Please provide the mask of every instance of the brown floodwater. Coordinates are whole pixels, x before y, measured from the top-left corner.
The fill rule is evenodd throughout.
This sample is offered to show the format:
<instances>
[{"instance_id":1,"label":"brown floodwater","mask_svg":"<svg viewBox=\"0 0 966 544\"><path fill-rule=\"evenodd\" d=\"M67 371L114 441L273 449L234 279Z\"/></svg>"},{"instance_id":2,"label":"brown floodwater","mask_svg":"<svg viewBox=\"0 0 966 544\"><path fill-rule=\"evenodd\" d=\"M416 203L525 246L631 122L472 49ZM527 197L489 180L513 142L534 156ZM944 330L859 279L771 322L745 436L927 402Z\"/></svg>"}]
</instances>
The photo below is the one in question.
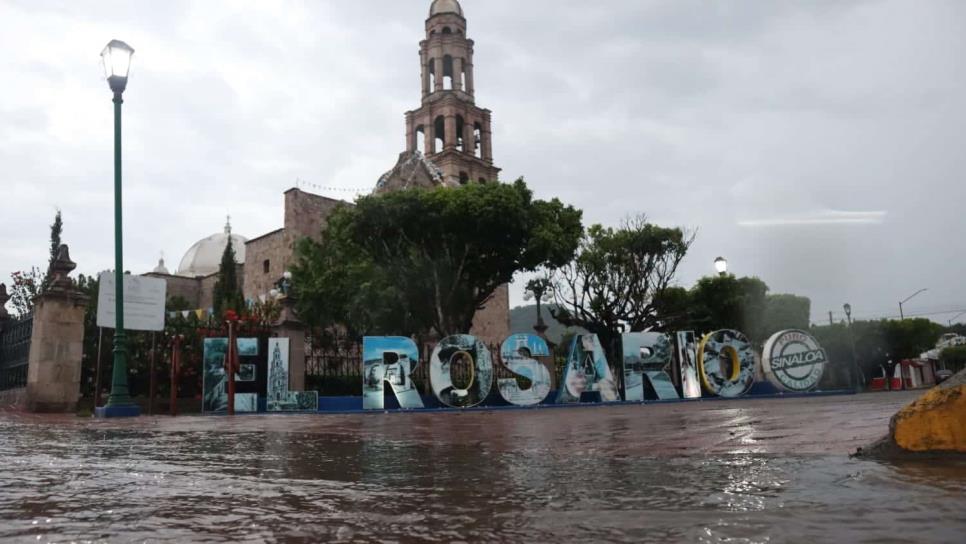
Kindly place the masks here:
<instances>
[{"instance_id":1,"label":"brown floodwater","mask_svg":"<svg viewBox=\"0 0 966 544\"><path fill-rule=\"evenodd\" d=\"M859 396L839 399L780 400L470 413L159 418L105 422L78 418L0 415L0 541L113 541L542 542L962 542L966 531L966 461L951 459L894 464L852 459L847 454L854 444L879 433L893 408L908 398Z\"/></svg>"}]
</instances>

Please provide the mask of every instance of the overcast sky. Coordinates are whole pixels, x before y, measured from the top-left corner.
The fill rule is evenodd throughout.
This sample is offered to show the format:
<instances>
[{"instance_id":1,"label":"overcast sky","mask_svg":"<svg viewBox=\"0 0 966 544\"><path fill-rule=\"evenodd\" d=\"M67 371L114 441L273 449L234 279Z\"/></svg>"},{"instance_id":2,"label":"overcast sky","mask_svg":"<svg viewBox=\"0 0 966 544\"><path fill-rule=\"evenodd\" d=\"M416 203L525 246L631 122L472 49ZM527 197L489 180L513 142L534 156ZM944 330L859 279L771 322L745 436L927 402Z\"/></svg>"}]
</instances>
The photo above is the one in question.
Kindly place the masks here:
<instances>
[{"instance_id":1,"label":"overcast sky","mask_svg":"<svg viewBox=\"0 0 966 544\"><path fill-rule=\"evenodd\" d=\"M494 155L506 182L523 175L541 199L556 196L585 210L585 223L617 224L627 215L646 212L654 222L700 229L679 281L686 286L712 271L714 257L727 256L734 274L760 276L775 291L810 296L816 321L850 301L859 317L897 315L897 302L921 288L930 290L906 305L910 314L966 310L966 179L966 2L951 0L688 1L684 0L462 0L476 48L477 103L494 111ZM323 187L370 189L404 148L404 112L418 106L420 95L418 51L430 0L242 1L0 0L0 186L4 200L0 217L0 280L9 283L9 271L46 265L48 229L56 208L63 209L66 242L84 274L112 267L112 104L99 62L100 49L112 38L124 39L138 51L125 101L125 267L139 273L153 269L162 250L172 270L192 242L222 229L229 212L236 232L252 238L282 226L282 193L300 178ZM943 323L958 312L933 316ZM352 199L352 192L322 193Z\"/></svg>"}]
</instances>

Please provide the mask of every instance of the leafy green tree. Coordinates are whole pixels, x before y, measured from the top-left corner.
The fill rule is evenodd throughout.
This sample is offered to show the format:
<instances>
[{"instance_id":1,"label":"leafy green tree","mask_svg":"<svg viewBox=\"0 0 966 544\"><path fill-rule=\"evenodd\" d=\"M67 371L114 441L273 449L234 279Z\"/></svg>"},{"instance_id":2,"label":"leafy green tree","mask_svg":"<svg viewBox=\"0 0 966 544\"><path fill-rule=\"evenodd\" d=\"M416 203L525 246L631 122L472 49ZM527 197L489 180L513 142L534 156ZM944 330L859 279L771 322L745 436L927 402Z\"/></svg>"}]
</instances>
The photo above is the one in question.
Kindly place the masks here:
<instances>
[{"instance_id":1,"label":"leafy green tree","mask_svg":"<svg viewBox=\"0 0 966 544\"><path fill-rule=\"evenodd\" d=\"M213 303L215 315L220 319L228 309L238 312L244 309L244 299L238 284L237 269L235 254L231 237L229 235L227 244L223 253L219 267L218 277L213 292Z\"/></svg>"},{"instance_id":2,"label":"leafy green tree","mask_svg":"<svg viewBox=\"0 0 966 544\"><path fill-rule=\"evenodd\" d=\"M179 312L194 309L192 304L182 296L177 295L167 298L165 312Z\"/></svg>"},{"instance_id":3,"label":"leafy green tree","mask_svg":"<svg viewBox=\"0 0 966 544\"><path fill-rule=\"evenodd\" d=\"M691 290L690 296L692 308L692 322L695 330L702 334L721 329L736 329L746 334L754 341L760 343L764 341L767 330L765 319L768 286L757 277L746 277L738 278L732 275L701 278Z\"/></svg>"},{"instance_id":4,"label":"leafy green tree","mask_svg":"<svg viewBox=\"0 0 966 544\"><path fill-rule=\"evenodd\" d=\"M497 287L510 282L516 272L563 265L572 258L582 231L581 212L556 200L536 201L522 179L512 184L471 184L457 188L415 189L359 198L355 207L343 207L332 214L320 242L302 240L293 272L300 302L300 314L322 326L343 325L355 334L375 332L417 334L430 331L442 336L469 331L475 314L483 308Z\"/></svg>"},{"instance_id":5,"label":"leafy green tree","mask_svg":"<svg viewBox=\"0 0 966 544\"><path fill-rule=\"evenodd\" d=\"M895 362L904 359L916 358L924 352L935 347L936 343L945 330L942 326L928 319L922 318L886 321L882 322L882 333L884 338L886 351Z\"/></svg>"},{"instance_id":6,"label":"leafy green tree","mask_svg":"<svg viewBox=\"0 0 966 544\"><path fill-rule=\"evenodd\" d=\"M770 294L766 297L765 306L765 312L763 321L762 338L766 339L776 332L791 329L806 330L810 327L811 302L809 298L788 294Z\"/></svg>"},{"instance_id":7,"label":"leafy green tree","mask_svg":"<svg viewBox=\"0 0 966 544\"><path fill-rule=\"evenodd\" d=\"M944 349L940 354L940 361L946 368L954 372L958 372L966 368L966 346L957 346Z\"/></svg>"},{"instance_id":8,"label":"leafy green tree","mask_svg":"<svg viewBox=\"0 0 966 544\"><path fill-rule=\"evenodd\" d=\"M812 327L811 332L827 351L834 368L852 364L852 340L855 345L855 359L866 381L881 374L884 368L887 373L891 372L894 365L904 359L916 358L922 353L934 347L944 328L928 319L918 319L865 321L853 321L850 336L849 326L844 323Z\"/></svg>"},{"instance_id":9,"label":"leafy green tree","mask_svg":"<svg viewBox=\"0 0 966 544\"><path fill-rule=\"evenodd\" d=\"M62 213L58 208L53 222L50 226L50 251L48 265L48 272L51 264L56 260L59 249L61 245L61 240L63 229ZM42 276L39 292L41 293L46 292L50 285L51 279L47 273Z\"/></svg>"},{"instance_id":10,"label":"leafy green tree","mask_svg":"<svg viewBox=\"0 0 966 544\"><path fill-rule=\"evenodd\" d=\"M50 253L49 262L52 263L56 260L59 249L62 243L61 239L63 228L62 214L59 208L56 212L54 220L50 227Z\"/></svg>"},{"instance_id":11,"label":"leafy green tree","mask_svg":"<svg viewBox=\"0 0 966 544\"><path fill-rule=\"evenodd\" d=\"M649 330L662 324L654 300L660 301L671 284L680 265L695 237L678 228L666 228L648 223L646 216L641 215L626 221L618 230L597 225L590 227L580 243L578 253L572 261L553 271L555 307L552 315L566 326L581 327L597 335L609 356L617 360L617 341L622 331L633 332Z\"/></svg>"},{"instance_id":12,"label":"leafy green tree","mask_svg":"<svg viewBox=\"0 0 966 544\"><path fill-rule=\"evenodd\" d=\"M370 254L352 240L352 232L355 213L351 207L346 206L333 211L320 242L305 238L298 245L296 262L292 268L300 318L315 329L342 328L352 337L367 335L399 335L410 336L426 332L430 318L426 315L417 316L418 307L410 306L401 284L397 282L388 267L378 266ZM313 337L322 338L323 334L317 333Z\"/></svg>"},{"instance_id":13,"label":"leafy green tree","mask_svg":"<svg viewBox=\"0 0 966 544\"><path fill-rule=\"evenodd\" d=\"M663 331L694 330L701 334L721 329L736 329L744 333L756 343L762 344L776 332L789 329L808 330L810 322L810 299L803 297L786 294L769 295L767 283L755 277L736 277L732 275L701 278L690 291L677 287L668 289L657 303L658 312L665 323L659 328Z\"/></svg>"},{"instance_id":14,"label":"leafy green tree","mask_svg":"<svg viewBox=\"0 0 966 544\"><path fill-rule=\"evenodd\" d=\"M660 295L655 297L653 302L654 310L660 321L654 330L661 332L670 333L687 330L694 330L698 325L691 298L691 294L688 289L678 286L672 286L664 290Z\"/></svg>"},{"instance_id":15,"label":"leafy green tree","mask_svg":"<svg viewBox=\"0 0 966 544\"><path fill-rule=\"evenodd\" d=\"M85 307L84 324L84 334L82 361L81 397L93 398L96 377L95 375L98 352L98 343L100 330L97 325L99 278L95 276L88 276L80 274L76 282L78 290L89 298ZM111 336L106 336L108 355L111 349ZM104 353L102 352L102 366L110 367L110 363L103 365ZM102 389L109 384L101 383ZM102 379L104 379L104 371L102 367Z\"/></svg>"}]
</instances>

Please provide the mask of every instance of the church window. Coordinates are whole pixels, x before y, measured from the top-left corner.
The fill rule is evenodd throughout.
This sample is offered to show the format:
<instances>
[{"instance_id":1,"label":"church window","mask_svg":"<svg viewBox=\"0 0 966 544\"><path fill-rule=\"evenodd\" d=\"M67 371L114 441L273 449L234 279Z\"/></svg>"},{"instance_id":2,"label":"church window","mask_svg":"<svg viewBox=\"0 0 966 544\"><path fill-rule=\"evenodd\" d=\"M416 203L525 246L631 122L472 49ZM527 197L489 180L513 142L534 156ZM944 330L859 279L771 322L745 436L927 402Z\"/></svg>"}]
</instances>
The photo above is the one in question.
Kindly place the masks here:
<instances>
[{"instance_id":1,"label":"church window","mask_svg":"<svg viewBox=\"0 0 966 544\"><path fill-rule=\"evenodd\" d=\"M445 124L445 119L442 115L435 118L434 125L434 152L441 151L445 148L446 135Z\"/></svg>"},{"instance_id":2,"label":"church window","mask_svg":"<svg viewBox=\"0 0 966 544\"><path fill-rule=\"evenodd\" d=\"M270 271L270 260L267 259L263 261L263 273L268 274Z\"/></svg>"},{"instance_id":3,"label":"church window","mask_svg":"<svg viewBox=\"0 0 966 544\"><path fill-rule=\"evenodd\" d=\"M448 35L452 34L452 29L449 27L444 27L442 31L442 32L444 35Z\"/></svg>"},{"instance_id":4,"label":"church window","mask_svg":"<svg viewBox=\"0 0 966 544\"><path fill-rule=\"evenodd\" d=\"M462 185L466 185L469 181L469 177L468 173L464 172L460 172L460 184Z\"/></svg>"},{"instance_id":5,"label":"church window","mask_svg":"<svg viewBox=\"0 0 966 544\"><path fill-rule=\"evenodd\" d=\"M474 123L474 155L478 158L482 158L482 126L478 123Z\"/></svg>"},{"instance_id":6,"label":"church window","mask_svg":"<svg viewBox=\"0 0 966 544\"><path fill-rule=\"evenodd\" d=\"M445 55L443 61L443 82L444 90L452 90L454 82L454 66L453 57L449 55Z\"/></svg>"},{"instance_id":7,"label":"church window","mask_svg":"<svg viewBox=\"0 0 966 544\"><path fill-rule=\"evenodd\" d=\"M437 74L436 73L436 60L432 58L429 62L428 67L430 83L430 90L431 92L435 91Z\"/></svg>"},{"instance_id":8,"label":"church window","mask_svg":"<svg viewBox=\"0 0 966 544\"><path fill-rule=\"evenodd\" d=\"M461 152L465 152L467 148L465 140L465 123L463 117L457 114L456 121L456 137L457 149Z\"/></svg>"},{"instance_id":9,"label":"church window","mask_svg":"<svg viewBox=\"0 0 966 544\"><path fill-rule=\"evenodd\" d=\"M423 154L427 153L426 152L425 145L425 128L421 125L416 128L415 133L416 143L416 150Z\"/></svg>"},{"instance_id":10,"label":"church window","mask_svg":"<svg viewBox=\"0 0 966 544\"><path fill-rule=\"evenodd\" d=\"M466 75L466 60L462 58L460 63L461 69L460 77L461 81L461 87L463 90L467 90Z\"/></svg>"},{"instance_id":11,"label":"church window","mask_svg":"<svg viewBox=\"0 0 966 544\"><path fill-rule=\"evenodd\" d=\"M480 184L484 184L486 183L486 179L482 177L481 176L478 180L478 181Z\"/></svg>"}]
</instances>

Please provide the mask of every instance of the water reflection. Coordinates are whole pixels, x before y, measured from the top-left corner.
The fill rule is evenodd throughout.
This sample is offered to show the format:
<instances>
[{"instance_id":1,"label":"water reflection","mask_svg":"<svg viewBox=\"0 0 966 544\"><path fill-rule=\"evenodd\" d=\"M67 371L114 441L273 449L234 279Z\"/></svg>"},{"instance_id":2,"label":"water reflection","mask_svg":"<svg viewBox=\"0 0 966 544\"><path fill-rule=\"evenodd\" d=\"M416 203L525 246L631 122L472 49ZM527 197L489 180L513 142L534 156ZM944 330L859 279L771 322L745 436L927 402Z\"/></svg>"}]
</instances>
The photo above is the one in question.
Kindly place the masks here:
<instances>
[{"instance_id":1,"label":"water reflection","mask_svg":"<svg viewBox=\"0 0 966 544\"><path fill-rule=\"evenodd\" d=\"M404 539L408 541L547 541L664 542L670 540L724 542L885 540L956 541L966 527L961 513L966 504L966 462L887 465L832 456L779 456L750 453L696 456L666 454L647 456L601 436L621 437L641 426L634 418L610 417L594 428L546 428L524 425L516 418L462 419L458 416L414 417L395 433L386 430L400 419L370 419L377 429L354 428L355 420L320 424L319 419L277 418L239 425L225 418L198 420L186 430L165 429L147 422L141 429L105 428L85 422L44 425L32 421L0 420L0 539L47 540L214 540L233 541L294 540L348 542ZM739 426L754 426L740 414L733 414Z\"/></svg>"}]
</instances>

